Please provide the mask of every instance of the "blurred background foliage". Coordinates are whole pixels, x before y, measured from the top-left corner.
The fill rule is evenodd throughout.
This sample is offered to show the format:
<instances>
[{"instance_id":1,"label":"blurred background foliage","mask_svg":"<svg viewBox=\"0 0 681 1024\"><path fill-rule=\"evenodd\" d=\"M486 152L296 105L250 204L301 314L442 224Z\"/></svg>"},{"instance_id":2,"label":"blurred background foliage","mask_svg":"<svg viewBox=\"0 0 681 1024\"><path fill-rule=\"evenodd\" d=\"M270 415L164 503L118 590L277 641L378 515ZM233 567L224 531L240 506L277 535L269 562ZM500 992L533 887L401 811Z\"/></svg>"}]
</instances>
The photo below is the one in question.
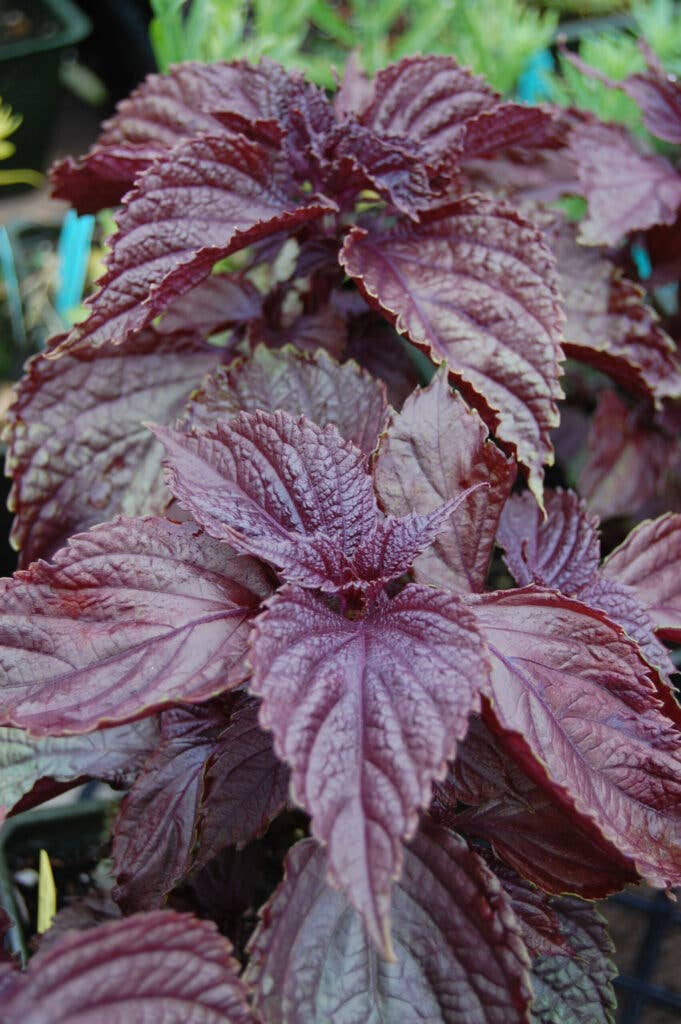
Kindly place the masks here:
<instances>
[{"instance_id":1,"label":"blurred background foliage","mask_svg":"<svg viewBox=\"0 0 681 1024\"><path fill-rule=\"evenodd\" d=\"M500 92L510 92L533 54L549 45L557 28L558 13L535 9L520 0L384 0L346 0L341 4L322 0L291 0L285 5L266 0L194 0L189 6L182 0L150 0L154 15L150 27L151 44L160 70L181 60L256 59L263 55L306 72L315 82L328 87L334 84L333 67L341 72L349 51L357 51L362 66L370 73L405 55L420 52L451 53L463 63L486 76Z\"/></svg>"}]
</instances>

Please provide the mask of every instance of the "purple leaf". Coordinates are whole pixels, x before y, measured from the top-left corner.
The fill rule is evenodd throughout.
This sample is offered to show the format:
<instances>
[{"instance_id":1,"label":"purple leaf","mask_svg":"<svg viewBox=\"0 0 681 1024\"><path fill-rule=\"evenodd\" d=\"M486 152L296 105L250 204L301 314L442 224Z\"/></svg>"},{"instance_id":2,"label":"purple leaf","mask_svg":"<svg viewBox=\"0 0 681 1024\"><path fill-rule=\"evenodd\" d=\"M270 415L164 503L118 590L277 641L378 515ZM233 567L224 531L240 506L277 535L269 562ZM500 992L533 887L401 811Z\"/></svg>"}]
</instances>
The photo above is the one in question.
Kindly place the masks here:
<instances>
[{"instance_id":1,"label":"purple leaf","mask_svg":"<svg viewBox=\"0 0 681 1024\"><path fill-rule=\"evenodd\" d=\"M34 1024L49 1020L51 1024L70 1024L79 1019L105 1024L119 1024L124 1020L140 1019L166 1024L181 1020L202 1024L256 1024L256 1018L248 1007L246 989L237 974L238 964L232 959L230 942L218 934L214 925L186 914L163 912L136 915L79 932L72 932L32 958L27 971L2 1003L5 1024Z\"/></svg>"},{"instance_id":2,"label":"purple leaf","mask_svg":"<svg viewBox=\"0 0 681 1024\"><path fill-rule=\"evenodd\" d=\"M352 442L368 455L373 451L385 426L388 413L384 386L352 362L340 365L321 349L311 355L288 347L275 351L259 346L249 360L240 359L228 367L220 366L204 382L187 408L185 423L207 429L219 418L236 416L240 411L253 412L259 409L270 413L280 409L295 415L303 414L310 420L322 427L333 423L343 438Z\"/></svg>"},{"instance_id":3,"label":"purple leaf","mask_svg":"<svg viewBox=\"0 0 681 1024\"><path fill-rule=\"evenodd\" d=\"M539 220L538 225L548 233L557 262L559 281L567 318L564 330L564 349L567 356L588 364L608 374L626 389L653 398L658 406L664 397L674 397L681 392L681 370L675 344L661 327L656 313L644 300L644 290L622 275L620 271L598 251L578 245L574 236L574 228L563 219L553 216Z\"/></svg>"},{"instance_id":4,"label":"purple leaf","mask_svg":"<svg viewBox=\"0 0 681 1024\"><path fill-rule=\"evenodd\" d=\"M120 513L143 515L162 511L167 499L161 467L162 448L140 421L150 417L162 423L177 419L190 392L218 359L220 353L188 334L163 337L151 328L135 338L126 339L119 345L107 344L98 349L84 348L54 359L42 353L31 360L9 413L7 469L15 479L10 502L16 514L12 530L12 543L22 549L22 565L52 554L72 535Z\"/></svg>"},{"instance_id":5,"label":"purple leaf","mask_svg":"<svg viewBox=\"0 0 681 1024\"><path fill-rule=\"evenodd\" d=\"M561 930L559 917L552 908L552 900L547 894L487 852L480 852L487 864L500 882L510 901L514 913L518 921L525 946L532 958L550 955L571 955L567 941Z\"/></svg>"},{"instance_id":6,"label":"purple leaf","mask_svg":"<svg viewBox=\"0 0 681 1024\"><path fill-rule=\"evenodd\" d=\"M603 566L604 575L617 583L632 588L637 599L651 617L658 635L677 642L681 641L681 577L679 573L679 562L681 558L681 515L666 514L656 519L639 524L626 539L606 560Z\"/></svg>"},{"instance_id":7,"label":"purple leaf","mask_svg":"<svg viewBox=\"0 0 681 1024\"><path fill-rule=\"evenodd\" d=\"M438 819L459 831L490 843L498 856L523 876L548 892L559 893L568 890L590 898L604 897L639 878L631 861L622 855L616 846L604 840L592 826L567 814L563 806L532 780L504 750L478 718L473 716L465 741L459 745L456 761L446 782L436 787ZM462 812L459 803L471 805Z\"/></svg>"},{"instance_id":8,"label":"purple leaf","mask_svg":"<svg viewBox=\"0 0 681 1024\"><path fill-rule=\"evenodd\" d=\"M681 880L681 748L679 731L662 712L655 681L635 645L616 626L597 611L552 592L529 589L497 593L477 598L476 617L493 659L491 720L501 739L533 779L578 820L583 820L634 862L638 872L657 887L678 885Z\"/></svg>"},{"instance_id":9,"label":"purple leaf","mask_svg":"<svg viewBox=\"0 0 681 1024\"><path fill-rule=\"evenodd\" d=\"M418 221L418 211L431 205L442 189L432 184L416 143L412 140L390 141L370 128L350 118L337 127L326 137L324 156L320 162L321 192L326 195L337 196L346 208L354 205L354 200L365 189L373 190L395 209L413 220Z\"/></svg>"},{"instance_id":10,"label":"purple leaf","mask_svg":"<svg viewBox=\"0 0 681 1024\"><path fill-rule=\"evenodd\" d=\"M458 597L412 584L391 601L382 598L360 619L347 618L332 610L322 598L293 586L278 592L257 621L252 639L253 692L263 697L261 724L274 732L275 750L291 767L294 797L312 816L312 832L329 847L329 875L363 914L373 942L386 954L391 954L389 916L391 880L401 873L401 842L415 833L418 809L429 804L431 781L439 775L465 733L470 712L479 709L479 694L486 689L487 658L472 615Z\"/></svg>"},{"instance_id":11,"label":"purple leaf","mask_svg":"<svg viewBox=\"0 0 681 1024\"><path fill-rule=\"evenodd\" d=\"M111 239L112 250L106 261L107 271L98 283L99 289L89 302L92 311L86 321L75 329L62 345L68 349L88 343L98 345L144 327L176 299L209 276L216 261L280 230L291 230L334 209L329 201L295 193L281 157L242 137L223 134L190 139L158 159L136 181L117 220L118 231Z\"/></svg>"},{"instance_id":12,"label":"purple leaf","mask_svg":"<svg viewBox=\"0 0 681 1024\"><path fill-rule=\"evenodd\" d=\"M235 698L231 707L217 703L167 711L161 717L162 729L160 745L123 801L114 829L112 853L117 884L114 896L126 912L158 908L177 884L204 866L227 846L246 844L256 837L285 806L288 790L288 769L274 756L271 737L257 726L258 702L242 694Z\"/></svg>"},{"instance_id":13,"label":"purple leaf","mask_svg":"<svg viewBox=\"0 0 681 1024\"><path fill-rule=\"evenodd\" d=\"M577 126L570 135L569 151L576 164L580 185L589 207L589 217L582 222L579 241L587 245L618 245L627 234L661 224L673 224L681 203L681 177L669 162L662 157L641 151L629 133L620 126L588 121Z\"/></svg>"},{"instance_id":14,"label":"purple leaf","mask_svg":"<svg viewBox=\"0 0 681 1024\"><path fill-rule=\"evenodd\" d=\"M408 139L421 145L425 154L430 157L442 157L447 151L456 149L465 133L466 121L498 105L498 96L483 79L460 67L451 56L408 57L378 72L373 82L373 96L361 115L362 121L380 135Z\"/></svg>"},{"instance_id":15,"label":"purple leaf","mask_svg":"<svg viewBox=\"0 0 681 1024\"><path fill-rule=\"evenodd\" d=\"M569 54L568 58L582 73L603 83L608 87L622 90L637 104L641 111L644 125L652 135L676 145L681 144L681 87L675 77L666 73L656 55L644 40L640 38L639 47L643 53L648 66L645 72L630 75L621 80L612 80L599 69L589 66L575 54Z\"/></svg>"},{"instance_id":16,"label":"purple leaf","mask_svg":"<svg viewBox=\"0 0 681 1024\"><path fill-rule=\"evenodd\" d=\"M220 419L212 430L189 433L161 428L154 430L167 449L168 485L177 499L213 536L230 540L237 549L274 563L290 581L334 593L349 587L375 589L406 572L417 555L435 539L460 501L466 500L465 492L426 516L412 515L399 519L380 516L364 455L350 443L343 441L334 426L322 429L302 416L297 419L282 411L241 413L229 422Z\"/></svg>"},{"instance_id":17,"label":"purple leaf","mask_svg":"<svg viewBox=\"0 0 681 1024\"><path fill-rule=\"evenodd\" d=\"M286 805L289 787L289 771L274 753L271 734L262 730L258 724L259 702L242 695L235 699L227 724L221 731L208 763L204 778L204 790L197 823L198 837L193 860L194 871L204 866L227 846L246 844L261 834Z\"/></svg>"},{"instance_id":18,"label":"purple leaf","mask_svg":"<svg viewBox=\"0 0 681 1024\"><path fill-rule=\"evenodd\" d=\"M497 541L505 549L505 560L517 583L522 586L532 583L558 590L604 612L636 641L647 660L659 670L663 683L670 688L667 676L675 670L664 645L655 637L653 621L630 587L605 578L599 573L600 545L597 520L587 514L584 504L573 491L545 491L546 515L544 520L531 495L513 496L503 509ZM670 694L660 692L666 712L680 725L679 709Z\"/></svg>"},{"instance_id":19,"label":"purple leaf","mask_svg":"<svg viewBox=\"0 0 681 1024\"><path fill-rule=\"evenodd\" d=\"M471 411L460 396L453 394L447 382L447 372L439 372L426 390L417 390L407 400L401 413L394 416L381 442L374 469L374 481L379 500L387 512L397 515L430 513L471 486L482 483L490 485L470 495L451 516L448 524L431 547L416 559L414 573L417 581L463 592L477 592L484 587L499 515L515 478L515 465L489 440L486 428L476 413Z\"/></svg>"},{"instance_id":20,"label":"purple leaf","mask_svg":"<svg viewBox=\"0 0 681 1024\"><path fill-rule=\"evenodd\" d=\"M112 895L126 913L159 908L173 887L189 873L193 865L193 850L197 835L197 818L204 788L206 765L215 747L216 739L227 720L223 709L210 705L173 709L162 714L160 742L134 785L122 801L113 832L112 857L116 886Z\"/></svg>"},{"instance_id":21,"label":"purple leaf","mask_svg":"<svg viewBox=\"0 0 681 1024\"><path fill-rule=\"evenodd\" d=\"M365 456L349 442L343 441L334 426L322 429L302 416L296 419L282 411L242 413L230 421L219 420L211 430L192 434L158 427L155 432L167 450L167 484L177 499L213 537L230 540L237 548L284 567L294 567L301 541L318 532L337 542L341 554L351 558L366 535L373 528L378 514Z\"/></svg>"},{"instance_id":22,"label":"purple leaf","mask_svg":"<svg viewBox=\"0 0 681 1024\"><path fill-rule=\"evenodd\" d=\"M0 712L3 723L29 728L35 735L66 735L144 716L170 703L200 702L243 681L249 619L270 588L259 565L203 535L193 523L178 525L159 519L119 519L77 536L48 563L40 561L5 583L0 621L0 651L1 655Z\"/></svg>"},{"instance_id":23,"label":"purple leaf","mask_svg":"<svg viewBox=\"0 0 681 1024\"><path fill-rule=\"evenodd\" d=\"M506 504L500 518L497 539L504 552L504 559L519 587L534 583L557 590L569 596L576 596L590 583L597 572L600 560L600 541L597 519L587 513L584 502L573 492L560 490L545 492L545 519L529 493L512 496Z\"/></svg>"},{"instance_id":24,"label":"purple leaf","mask_svg":"<svg viewBox=\"0 0 681 1024\"><path fill-rule=\"evenodd\" d=\"M587 460L580 473L578 484L579 493L586 499L589 509L602 520L616 516L633 515L662 490L668 472L677 453L677 441L641 421L635 410L631 411L614 391L605 391L600 395L597 407L591 418L587 444Z\"/></svg>"},{"instance_id":25,"label":"purple leaf","mask_svg":"<svg viewBox=\"0 0 681 1024\"><path fill-rule=\"evenodd\" d=\"M497 104L490 109L486 109L466 122L461 134L461 139L456 147L462 160L466 161L491 156L510 147L519 147L527 151L533 151L549 145L558 145L560 133L557 122L549 111L523 104L506 102Z\"/></svg>"},{"instance_id":26,"label":"purple leaf","mask_svg":"<svg viewBox=\"0 0 681 1024\"><path fill-rule=\"evenodd\" d=\"M0 728L0 817L11 812L17 803L29 793L37 780L48 779L65 783L88 777L107 781L117 787L130 785L146 759L151 754L158 737L158 727L155 719L147 718L140 721L79 736L34 738L20 729Z\"/></svg>"},{"instance_id":27,"label":"purple leaf","mask_svg":"<svg viewBox=\"0 0 681 1024\"><path fill-rule=\"evenodd\" d=\"M617 969L610 959L614 949L608 934L605 922L592 905L570 896L551 900L550 907L557 916L568 948L566 953L538 957L532 964L531 979L534 996L531 1019L539 1024L552 1024L562 1019L575 1024L612 1024L616 1005L612 983L617 974Z\"/></svg>"},{"instance_id":28,"label":"purple leaf","mask_svg":"<svg viewBox=\"0 0 681 1024\"><path fill-rule=\"evenodd\" d=\"M509 208L489 196L469 196L450 206L448 217L380 236L355 228L349 234L341 253L341 262L362 292L413 343L424 349L436 363L447 362L451 374L503 441L516 448L518 460L529 469L530 484L537 497L541 496L542 465L553 456L548 432L559 422L555 400L562 396L559 379L561 317L553 259L539 232Z\"/></svg>"},{"instance_id":29,"label":"purple leaf","mask_svg":"<svg viewBox=\"0 0 681 1024\"><path fill-rule=\"evenodd\" d=\"M621 626L625 631L637 644L648 662L656 668L663 684L669 692L660 691L658 695L664 702L665 713L681 727L681 711L674 695L676 689L668 677L676 670L665 646L655 634L655 625L651 616L639 600L633 588L599 574L577 595L582 602L605 612L608 617Z\"/></svg>"},{"instance_id":30,"label":"purple leaf","mask_svg":"<svg viewBox=\"0 0 681 1024\"><path fill-rule=\"evenodd\" d=\"M674 145L681 145L681 86L676 78L665 73L662 68L650 67L646 72L628 76L620 86L639 107L642 113L644 125L651 134Z\"/></svg>"},{"instance_id":31,"label":"purple leaf","mask_svg":"<svg viewBox=\"0 0 681 1024\"><path fill-rule=\"evenodd\" d=\"M388 1020L397 1024L409 1024L416 1019L451 1024L518 1024L526 1020L531 996L526 973L529 962L508 900L496 877L459 837L443 830L422 830L405 852L404 874L394 889L393 932L398 963L383 962L372 947L362 921L342 897L325 883L325 856L310 839L297 844L288 854L285 879L267 906L251 944L246 980L256 987L256 1006L267 1024L285 1020L293 1024L353 1024L358 1021Z\"/></svg>"},{"instance_id":32,"label":"purple leaf","mask_svg":"<svg viewBox=\"0 0 681 1024\"><path fill-rule=\"evenodd\" d=\"M243 62L205 64L187 63L173 67L167 74L150 75L129 97L119 104L115 116L105 123L99 141L78 164L70 158L57 163L51 173L54 195L75 205L81 213L92 212L118 203L140 174L155 160L180 143L197 136L198 132L215 133L222 124L213 114L220 111L231 111L247 121L262 121L275 116L282 108L282 101L293 81L281 67L265 59L256 67Z\"/></svg>"},{"instance_id":33,"label":"purple leaf","mask_svg":"<svg viewBox=\"0 0 681 1024\"><path fill-rule=\"evenodd\" d=\"M262 310L262 297L250 280L235 273L215 273L200 283L171 304L163 315L158 326L159 333L164 334L191 331L204 339L224 329L243 326L260 317Z\"/></svg>"}]
</instances>

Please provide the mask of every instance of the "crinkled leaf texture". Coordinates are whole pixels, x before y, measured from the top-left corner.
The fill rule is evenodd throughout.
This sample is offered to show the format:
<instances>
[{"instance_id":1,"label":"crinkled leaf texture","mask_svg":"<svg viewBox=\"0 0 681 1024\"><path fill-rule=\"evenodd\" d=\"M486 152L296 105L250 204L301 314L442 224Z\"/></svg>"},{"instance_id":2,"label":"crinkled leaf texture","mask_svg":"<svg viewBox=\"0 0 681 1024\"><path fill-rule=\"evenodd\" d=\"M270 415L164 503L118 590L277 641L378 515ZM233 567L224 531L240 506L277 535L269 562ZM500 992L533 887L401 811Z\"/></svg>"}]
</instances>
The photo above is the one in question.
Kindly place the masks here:
<instances>
[{"instance_id":1,"label":"crinkled leaf texture","mask_svg":"<svg viewBox=\"0 0 681 1024\"><path fill-rule=\"evenodd\" d=\"M312 815L312 831L328 848L330 878L362 913L373 941L385 954L390 955L390 886L400 874L403 842L415 833L418 810L429 804L431 782L441 774L466 731L469 715L480 707L480 692L487 688L488 664L473 615L457 596L411 584L391 600L383 597L360 619L347 618L330 608L323 598L301 588L286 587L271 599L255 626L250 657L253 667L252 690L263 698L261 724L274 732L275 750L291 767L294 798Z\"/></svg>"},{"instance_id":2,"label":"crinkled leaf texture","mask_svg":"<svg viewBox=\"0 0 681 1024\"><path fill-rule=\"evenodd\" d=\"M374 483L381 504L390 514L430 513L471 486L483 483L489 485L472 494L456 510L433 544L415 560L414 573L416 581L464 592L482 591L486 578L499 516L516 476L516 466L492 442L482 421L449 386L446 371L439 370L429 388L415 391L407 400L401 412L394 415L381 441L374 467Z\"/></svg>"},{"instance_id":3,"label":"crinkled leaf texture","mask_svg":"<svg viewBox=\"0 0 681 1024\"><path fill-rule=\"evenodd\" d=\"M239 550L253 554L276 565L289 581L335 593L346 587L376 588L406 572L417 555L434 540L459 502L466 499L464 493L426 516L412 515L399 519L379 513L365 455L330 425L323 429L302 416L295 418L283 411L242 413L230 421L219 420L213 429L193 432L154 428L167 451L167 484L177 499L211 535L228 540Z\"/></svg>"},{"instance_id":4,"label":"crinkled leaf texture","mask_svg":"<svg viewBox=\"0 0 681 1024\"><path fill-rule=\"evenodd\" d=\"M635 644L618 627L598 611L550 591L528 588L484 595L477 599L476 618L493 660L492 695L488 718L502 745L511 752L531 778L561 804L575 820L596 831L635 863L636 870L652 884L663 888L681 883L681 733L663 713L655 679Z\"/></svg>"},{"instance_id":5,"label":"crinkled leaf texture","mask_svg":"<svg viewBox=\"0 0 681 1024\"><path fill-rule=\"evenodd\" d=\"M526 970L529 961L508 899L496 877L459 837L442 829L423 829L406 850L404 874L394 890L393 928L397 963L380 960L361 920L340 894L327 887L324 854L311 839L297 844L288 854L285 879L264 911L251 945L246 979L256 986L256 1005L266 1024L347 1024L384 1020L397 1024L512 1024L526 1020L530 994Z\"/></svg>"},{"instance_id":6,"label":"crinkled leaf texture","mask_svg":"<svg viewBox=\"0 0 681 1024\"><path fill-rule=\"evenodd\" d=\"M277 115L291 80L282 67L266 59L255 67L244 62L204 64L189 62L175 66L166 74L151 75L126 99L119 104L115 116L106 122L98 142L82 160L76 163L69 158L56 164L51 173L54 194L76 206L80 213L95 212L103 207L115 205L133 185L135 178L157 158L178 144L201 133L214 133L221 123L213 114L229 110L252 122L263 122Z\"/></svg>"},{"instance_id":7,"label":"crinkled leaf texture","mask_svg":"<svg viewBox=\"0 0 681 1024\"><path fill-rule=\"evenodd\" d=\"M228 846L247 843L265 828L287 802L288 772L273 753L271 736L258 727L258 702L240 693L230 707L217 703L171 710L161 715L161 736L158 747L122 803L114 830L112 854L117 885L114 896L126 912L159 907L173 887Z\"/></svg>"},{"instance_id":8,"label":"crinkled leaf texture","mask_svg":"<svg viewBox=\"0 0 681 1024\"><path fill-rule=\"evenodd\" d=\"M633 588L615 578L608 578L599 571L600 547L597 519L588 515L584 504L574 492L558 490L545 492L546 520L541 514L529 494L512 496L503 509L497 540L505 550L505 561L519 586L534 583L558 590L604 612L622 627L638 644L648 661L658 669L670 692L664 695L666 712L680 725L679 709L673 696L673 688L667 678L675 669L663 644L655 635L655 623Z\"/></svg>"},{"instance_id":9,"label":"crinkled leaf texture","mask_svg":"<svg viewBox=\"0 0 681 1024\"><path fill-rule=\"evenodd\" d=\"M139 721L78 736L36 738L17 728L0 728L0 817L9 812L29 793L36 782L49 779L57 783L68 783L86 777L104 780L115 786L129 786L153 749L158 738L158 725L153 717Z\"/></svg>"},{"instance_id":10,"label":"crinkled leaf texture","mask_svg":"<svg viewBox=\"0 0 681 1024\"><path fill-rule=\"evenodd\" d=\"M136 1019L165 1024L191 1020L192 1024L256 1024L256 1018L247 1003L246 989L237 974L238 966L231 955L231 944L219 934L213 924L184 914L156 912L137 915L80 932L71 932L32 959L25 975L17 975L8 996L3 1000L3 1021L7 1024L65 1024L128 1024Z\"/></svg>"},{"instance_id":11,"label":"crinkled leaf texture","mask_svg":"<svg viewBox=\"0 0 681 1024\"><path fill-rule=\"evenodd\" d=\"M505 752L479 718L473 716L465 741L459 745L457 757L445 782L437 785L433 810L438 819L466 835L489 842L502 860L547 892L559 894L567 890L589 898L604 897L638 878L632 862L621 854L616 846L606 841L593 829L567 815L560 803L522 771L517 762ZM461 811L460 803L470 805Z\"/></svg>"},{"instance_id":12,"label":"crinkled leaf texture","mask_svg":"<svg viewBox=\"0 0 681 1024\"><path fill-rule=\"evenodd\" d=\"M600 542L597 519L587 513L583 503L574 492L559 490L545 492L545 518L529 494L513 496L504 506L499 523L497 539L504 552L505 561L516 582L522 587L532 583L559 590L569 596L576 596L591 582L598 570L600 559Z\"/></svg>"},{"instance_id":13,"label":"crinkled leaf texture","mask_svg":"<svg viewBox=\"0 0 681 1024\"><path fill-rule=\"evenodd\" d=\"M676 345L663 329L653 308L645 303L643 289L628 278L598 251L578 244L575 238L575 229L564 218L552 216L539 218L538 224L548 233L557 262L560 287L567 319L564 328L564 352L569 357L587 363L608 374L626 389L653 398L658 406L665 397L674 397L681 393L681 371Z\"/></svg>"},{"instance_id":14,"label":"crinkled leaf texture","mask_svg":"<svg viewBox=\"0 0 681 1024\"><path fill-rule=\"evenodd\" d=\"M610 958L614 949L607 932L605 921L591 905L573 897L563 897L550 900L550 909L557 915L567 946L566 952L536 957L532 964L531 979L534 996L531 1018L535 1024L555 1024L558 1020L577 1024L613 1024L616 1002L612 983L618 972Z\"/></svg>"},{"instance_id":15,"label":"crinkled leaf texture","mask_svg":"<svg viewBox=\"0 0 681 1024\"><path fill-rule=\"evenodd\" d=\"M242 682L250 619L269 588L261 566L204 535L195 524L177 524L151 517L142 519L119 519L77 536L48 563L40 560L5 583L0 616L0 717L4 724L19 725L38 735L72 734L144 716L170 703L201 701Z\"/></svg>"},{"instance_id":16,"label":"crinkled leaf texture","mask_svg":"<svg viewBox=\"0 0 681 1024\"><path fill-rule=\"evenodd\" d=\"M608 578L633 589L636 597L649 614L659 635L677 642L681 641L681 574L679 570L681 559L681 515L667 514L656 519L639 524L626 539L606 560L603 566L603 572Z\"/></svg>"},{"instance_id":17,"label":"crinkled leaf texture","mask_svg":"<svg viewBox=\"0 0 681 1024\"><path fill-rule=\"evenodd\" d=\"M385 426L388 413L385 386L353 362L340 365L322 349L313 354L299 351L288 346L275 352L260 344L249 359L239 359L229 367L219 366L203 383L188 406L184 422L191 426L210 428L218 418L236 416L240 411L250 412L283 410L293 415L303 415L321 427L334 424L343 438L350 441L367 454L373 451Z\"/></svg>"},{"instance_id":18,"label":"crinkled leaf texture","mask_svg":"<svg viewBox=\"0 0 681 1024\"><path fill-rule=\"evenodd\" d=\"M558 422L557 399L563 396L559 383L562 315L559 304L554 260L540 232L508 206L488 196L470 195L448 206L447 215L383 235L357 228L350 232L341 251L341 262L362 293L413 343L424 349L436 363L446 362L454 379L501 439L516 451L518 460L527 468L533 493L541 497L542 465L553 460L549 432Z\"/></svg>"},{"instance_id":19,"label":"crinkled leaf texture","mask_svg":"<svg viewBox=\"0 0 681 1024\"><path fill-rule=\"evenodd\" d=\"M54 360L42 353L31 360L9 413L7 470L15 479L10 501L15 514L11 541L22 550L22 565L52 554L73 535L118 514L139 515L161 512L167 496L162 480L161 447L141 422L151 416L158 423L174 422L193 388L215 363L219 354L186 330L166 337L151 329L116 346L108 344L96 349L87 347Z\"/></svg>"},{"instance_id":20,"label":"crinkled leaf texture","mask_svg":"<svg viewBox=\"0 0 681 1024\"><path fill-rule=\"evenodd\" d=\"M618 125L587 121L572 130L569 143L569 152L575 162L581 189L588 202L589 216L582 221L579 241L587 245L617 245L632 231L644 230L655 225L674 223L681 203L681 177L672 165L663 157L643 152L628 132Z\"/></svg>"},{"instance_id":21,"label":"crinkled leaf texture","mask_svg":"<svg viewBox=\"0 0 681 1024\"><path fill-rule=\"evenodd\" d=\"M168 307L172 301L208 277L216 262L252 243L283 230L289 231L334 209L334 203L295 193L279 156L254 141L226 134L192 138L158 159L136 181L117 220L118 230L111 240L111 252L106 261L107 272L99 281L99 291L89 300L90 315L63 343L67 349L118 340L142 328Z\"/></svg>"}]
</instances>

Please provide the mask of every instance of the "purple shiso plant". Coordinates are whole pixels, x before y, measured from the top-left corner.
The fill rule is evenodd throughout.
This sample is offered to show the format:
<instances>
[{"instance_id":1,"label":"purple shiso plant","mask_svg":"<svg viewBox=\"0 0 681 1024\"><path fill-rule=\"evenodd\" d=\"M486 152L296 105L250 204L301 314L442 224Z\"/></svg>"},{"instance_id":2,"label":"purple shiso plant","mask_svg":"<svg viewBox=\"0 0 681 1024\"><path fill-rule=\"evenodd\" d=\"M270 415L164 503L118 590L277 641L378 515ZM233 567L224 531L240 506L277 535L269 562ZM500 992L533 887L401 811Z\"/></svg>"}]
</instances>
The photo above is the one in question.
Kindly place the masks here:
<instances>
[{"instance_id":1,"label":"purple shiso plant","mask_svg":"<svg viewBox=\"0 0 681 1024\"><path fill-rule=\"evenodd\" d=\"M672 156L681 139L681 88L654 66L625 82L651 132L670 144L664 157L589 115L509 103L449 57L412 57L366 79L352 64L333 98L274 64L187 64L148 79L119 108L88 155L53 169L54 190L83 213L121 204L104 274L86 320L29 362L10 411L6 438L20 570L1 584L0 706L4 812L21 810L89 777L124 789L109 848L114 885L62 909L23 973L7 958L0 966L0 990L5 1023L139 1020L281 1024L608 1022L614 1010L610 940L592 902L638 880L667 889L681 884L681 718L668 643L681 641L681 495L677 430L681 393L676 314L658 315L655 288L677 280L681 179ZM632 275L632 245L646 249L653 269L648 297ZM554 200L581 195L587 213L571 221Z\"/></svg>"}]
</instances>

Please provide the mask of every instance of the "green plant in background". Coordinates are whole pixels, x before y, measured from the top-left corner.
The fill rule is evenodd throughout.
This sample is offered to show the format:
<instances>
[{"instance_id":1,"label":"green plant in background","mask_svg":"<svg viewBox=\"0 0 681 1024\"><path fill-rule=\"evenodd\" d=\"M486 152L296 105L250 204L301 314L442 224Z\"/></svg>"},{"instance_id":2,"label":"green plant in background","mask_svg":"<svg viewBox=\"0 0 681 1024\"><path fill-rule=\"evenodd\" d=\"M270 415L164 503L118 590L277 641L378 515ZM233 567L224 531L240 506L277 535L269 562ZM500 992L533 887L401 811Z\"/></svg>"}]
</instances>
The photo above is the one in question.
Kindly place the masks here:
<instances>
[{"instance_id":1,"label":"green plant in background","mask_svg":"<svg viewBox=\"0 0 681 1024\"><path fill-rule=\"evenodd\" d=\"M0 96L0 161L9 158L15 151L14 143L10 141L10 136L15 132L22 122L22 115L14 114L10 106L3 103ZM28 184L38 187L43 183L43 175L38 172L27 169L0 169L0 185Z\"/></svg>"},{"instance_id":2,"label":"green plant in background","mask_svg":"<svg viewBox=\"0 0 681 1024\"><path fill-rule=\"evenodd\" d=\"M324 87L333 84L333 66L341 70L350 51L357 50L363 67L371 74L393 60L417 52L451 53L462 63L485 75L500 92L510 93L532 54L550 44L557 22L556 13L535 11L520 0L426 0L347 0L343 4L326 0L292 0L286 5L271 4L271 0L194 0L189 4L180 0L151 0L154 16L150 26L151 41L160 70L182 60L256 59L265 54L289 67L299 68Z\"/></svg>"},{"instance_id":3,"label":"green plant in background","mask_svg":"<svg viewBox=\"0 0 681 1024\"><path fill-rule=\"evenodd\" d=\"M618 29L596 32L583 38L578 49L581 60L615 82L630 74L645 70L645 61L637 43L638 35L643 36L669 73L681 73L681 18L678 5L674 0L642 0L631 5L632 29ZM548 99L563 105L573 105L593 112L603 119L624 124L632 131L653 141L643 127L639 109L627 95L581 72L562 55L555 71L544 75L544 86Z\"/></svg>"}]
</instances>

